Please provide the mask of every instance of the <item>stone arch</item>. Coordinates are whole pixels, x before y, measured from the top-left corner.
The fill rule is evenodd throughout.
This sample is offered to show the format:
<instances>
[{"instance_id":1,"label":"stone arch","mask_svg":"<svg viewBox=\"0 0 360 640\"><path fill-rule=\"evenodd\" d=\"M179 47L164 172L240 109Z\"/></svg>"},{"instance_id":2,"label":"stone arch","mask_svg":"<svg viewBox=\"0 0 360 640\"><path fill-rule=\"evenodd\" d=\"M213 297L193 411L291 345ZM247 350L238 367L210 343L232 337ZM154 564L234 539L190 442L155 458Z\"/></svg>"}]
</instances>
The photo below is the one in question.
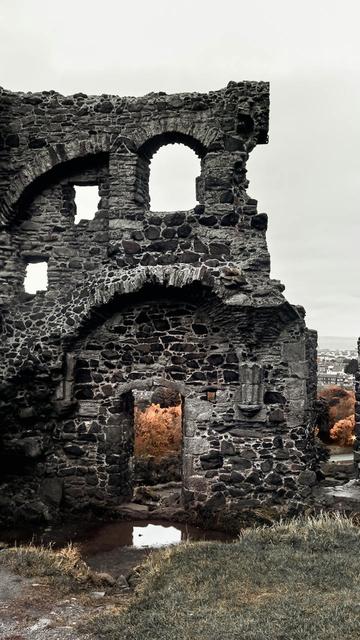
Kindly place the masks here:
<instances>
[{"instance_id":1,"label":"stone arch","mask_svg":"<svg viewBox=\"0 0 360 640\"><path fill-rule=\"evenodd\" d=\"M93 342L93 336L102 331L103 327L112 323L114 318L118 323L118 316L135 312L135 318L128 326L133 328L147 322L148 318L139 321L136 315L142 315L142 309L145 305L150 316L153 312L153 306L171 307L184 305L188 308L185 313L191 316L205 305L213 305L214 301L220 301L213 290L210 296L206 284L201 278L201 274L192 273L185 281L171 284L166 281L160 282L144 282L131 292L121 293L121 287L118 292L112 291L97 305L92 306L83 317L82 322L78 324L72 335L67 334L62 341L62 350L65 355L71 353L76 359L84 346L88 341ZM133 378L129 377L126 381L116 380L116 394L125 394L135 389L148 391L156 387L162 386L170 388L178 392L183 398L189 394L184 381L172 376L171 370L164 371L152 370L151 365L147 363L148 367L145 375ZM195 320L194 340L205 340L209 332L201 330L202 324L208 322L208 315L201 311L202 316L201 320ZM166 332L169 327L156 326L157 335ZM123 336L123 332L116 332L110 342L118 342L117 335ZM177 335L172 339L175 343L182 339ZM125 341L127 351L132 343ZM186 351L192 352L192 348Z\"/></svg>"},{"instance_id":2,"label":"stone arch","mask_svg":"<svg viewBox=\"0 0 360 640\"><path fill-rule=\"evenodd\" d=\"M126 280L115 275L111 267L105 268L94 279L94 274L90 273L85 281L77 286L66 295L60 296L53 300L50 309L46 304L46 298L44 298L44 310L43 319L46 333L38 335L36 328L36 320L33 327L29 326L26 335L14 328L14 344L16 344L18 356L15 363L18 372L27 366L29 361L40 364L45 359L44 352L52 351L52 356L58 367L62 367L63 356L64 352L71 350L76 341L91 325L97 317L102 319L105 308L123 296L125 301L127 296L138 293L147 286L162 287L165 293L168 288L180 290L191 285L197 284L214 291L215 296L219 293L214 288L215 282L210 270L205 266L196 268L189 265L185 268L162 266L153 267L135 267L127 275ZM32 312L29 308L28 322L32 324ZM56 334L61 338L53 342L53 338Z\"/></svg>"},{"instance_id":3,"label":"stone arch","mask_svg":"<svg viewBox=\"0 0 360 640\"><path fill-rule=\"evenodd\" d=\"M70 343L78 338L97 317L101 318L105 308L110 305L117 299L141 292L147 286L154 286L163 289L165 293L167 288L176 289L183 289L192 285L198 284L211 289L215 282L210 270L206 266L196 267L189 266L185 268L160 266L153 267L137 267L132 269L126 279L118 279L111 274L113 269L109 268L109 272L101 273L96 281L92 280L87 299L80 313L78 310L80 302L83 302L83 286L79 286L63 303L59 312L59 317L64 317L63 330L63 338L66 343Z\"/></svg>"},{"instance_id":4,"label":"stone arch","mask_svg":"<svg viewBox=\"0 0 360 640\"><path fill-rule=\"evenodd\" d=\"M186 397L189 392L185 385L181 382L162 377L151 376L144 379L138 380L133 380L118 386L118 393L121 394L127 393L136 389L152 390L154 388L161 387L165 387L172 390L178 392L181 396Z\"/></svg>"},{"instance_id":5,"label":"stone arch","mask_svg":"<svg viewBox=\"0 0 360 640\"><path fill-rule=\"evenodd\" d=\"M198 403L209 374L200 371L200 367L206 368L205 360L210 350L208 339L210 332L201 330L202 322L208 322L208 314L202 306L212 304L206 291L202 286L203 296L199 296L199 282L193 275L187 279L190 284L175 288L169 293L169 284L163 279L162 284L148 289L144 286L139 289L140 295L125 294L119 297L116 293L103 299L103 305L96 308L81 327L73 344L68 346L76 362L73 379L73 392L68 401L77 401L79 408L75 416L76 432L82 434L89 428L90 443L93 434L100 434L104 443L101 447L101 463L107 476L106 483L107 496L111 499L130 497L133 485L132 476L135 436L135 420L134 407L140 407L142 402L148 402L152 391L164 387L175 390L181 398L181 452L175 449L175 456L179 457L177 469L186 487L194 458L198 453L197 447L208 450L208 444L204 441L194 443L194 418L198 410ZM163 324L165 319L167 326L158 326L159 319ZM200 364L194 363L194 357L199 359ZM182 363L177 362L181 353ZM155 289L159 295L154 295Z\"/></svg>"},{"instance_id":6,"label":"stone arch","mask_svg":"<svg viewBox=\"0 0 360 640\"><path fill-rule=\"evenodd\" d=\"M168 118L159 120L152 120L147 126L142 128L135 132L133 139L137 149L138 154L144 154L150 149L154 154L162 145L177 142L183 143L191 148L202 158L211 148L212 144L222 139L222 135L221 131L214 127L209 127L208 123L200 121L194 121L189 124L189 120L185 125L180 118Z\"/></svg>"},{"instance_id":7,"label":"stone arch","mask_svg":"<svg viewBox=\"0 0 360 640\"><path fill-rule=\"evenodd\" d=\"M203 163L207 150L198 140L189 135L176 132L168 132L154 137L145 142L139 151L139 159L137 169L137 175L142 182L147 206L152 211L192 210L201 199L201 191L198 187L200 182L200 176L203 170ZM186 180L173 184L173 195L171 201L167 202L163 198L165 184L168 183L168 178L164 174L164 170L171 170L171 166L174 169L169 177L170 181L180 181L182 176L186 176Z\"/></svg>"},{"instance_id":8,"label":"stone arch","mask_svg":"<svg viewBox=\"0 0 360 640\"><path fill-rule=\"evenodd\" d=\"M110 137L106 135L97 135L84 140L75 139L69 142L54 145L38 151L35 157L31 158L13 179L7 193L0 204L0 225L5 227L9 225L16 216L18 207L20 202L30 196L32 192L52 178L58 171L63 172L66 167L71 167L70 163L74 163L108 153L110 148Z\"/></svg>"},{"instance_id":9,"label":"stone arch","mask_svg":"<svg viewBox=\"0 0 360 640\"><path fill-rule=\"evenodd\" d=\"M151 161L152 156L163 146L179 143L184 145L193 150L201 160L207 152L207 147L198 139L191 135L182 133L178 131L169 131L153 136L145 141L138 150L139 155Z\"/></svg>"},{"instance_id":10,"label":"stone arch","mask_svg":"<svg viewBox=\"0 0 360 640\"><path fill-rule=\"evenodd\" d=\"M217 138L217 131L213 129L209 131L200 127L196 128L188 127L175 126L171 122L168 128L165 123L161 126L157 123L158 126L149 131L139 139L137 140L138 150L138 158L136 170L135 193L136 203L141 205L148 209L150 205L149 184L151 159L158 150L162 147L171 144L182 144L193 151L199 158L201 162L201 174L203 170L203 163L212 141ZM197 200L202 201L201 175L196 181Z\"/></svg>"}]
</instances>

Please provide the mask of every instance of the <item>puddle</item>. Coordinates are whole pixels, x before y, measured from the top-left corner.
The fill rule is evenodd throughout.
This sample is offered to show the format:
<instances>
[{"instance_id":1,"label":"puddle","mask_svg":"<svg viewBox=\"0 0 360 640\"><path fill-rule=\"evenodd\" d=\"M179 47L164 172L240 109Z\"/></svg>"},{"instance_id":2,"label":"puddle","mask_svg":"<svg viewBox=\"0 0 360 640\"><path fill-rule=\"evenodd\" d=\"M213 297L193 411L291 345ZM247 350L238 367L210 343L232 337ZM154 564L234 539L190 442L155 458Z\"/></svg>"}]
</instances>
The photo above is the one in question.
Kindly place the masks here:
<instances>
[{"instance_id":1,"label":"puddle","mask_svg":"<svg viewBox=\"0 0 360 640\"><path fill-rule=\"evenodd\" d=\"M159 521L141 521L114 522L103 524L91 532L84 538L80 542L81 546L90 552L108 551L116 547L125 547L142 548L146 547L155 548L172 544L177 544L185 541L218 540L228 541L233 538L228 534L216 531L206 530L190 525L178 523Z\"/></svg>"},{"instance_id":2,"label":"puddle","mask_svg":"<svg viewBox=\"0 0 360 640\"><path fill-rule=\"evenodd\" d=\"M165 526L157 524L148 524L144 526L133 526L132 531L132 542L131 546L137 548L150 547L155 548L165 546L172 544L178 544L182 539L182 531L174 526Z\"/></svg>"},{"instance_id":3,"label":"puddle","mask_svg":"<svg viewBox=\"0 0 360 640\"><path fill-rule=\"evenodd\" d=\"M222 532L204 529L192 525L163 521L141 520L131 520L133 521L89 522L84 521L50 527L33 529L28 528L0 530L0 540L12 544L21 544L32 542L36 545L42 544L46 545L50 544L55 548L62 548L71 542L90 553L109 551L115 547L154 548L187 541L213 540L228 541L233 539L232 535Z\"/></svg>"},{"instance_id":4,"label":"puddle","mask_svg":"<svg viewBox=\"0 0 360 640\"><path fill-rule=\"evenodd\" d=\"M159 521L114 521L106 523L81 522L33 530L28 529L0 531L0 540L11 544L31 542L35 544L52 544L54 548L62 548L71 542L78 548L81 555L91 568L97 571L105 571L116 577L120 575L128 575L151 551L155 549L188 541L214 540L228 542L233 540L233 536L222 532L206 530L190 525L178 523Z\"/></svg>"}]
</instances>

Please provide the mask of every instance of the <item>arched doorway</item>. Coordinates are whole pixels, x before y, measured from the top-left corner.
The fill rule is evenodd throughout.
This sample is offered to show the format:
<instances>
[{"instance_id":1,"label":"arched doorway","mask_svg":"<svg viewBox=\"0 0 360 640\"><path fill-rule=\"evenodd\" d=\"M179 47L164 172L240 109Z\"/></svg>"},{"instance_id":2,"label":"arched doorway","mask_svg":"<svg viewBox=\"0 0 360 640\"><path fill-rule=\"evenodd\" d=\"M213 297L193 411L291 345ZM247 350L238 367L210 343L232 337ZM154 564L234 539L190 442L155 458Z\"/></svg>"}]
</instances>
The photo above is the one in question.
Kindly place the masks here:
<instances>
[{"instance_id":1,"label":"arched doorway","mask_svg":"<svg viewBox=\"0 0 360 640\"><path fill-rule=\"evenodd\" d=\"M106 504L126 502L136 497L136 487L174 483L180 489L187 486L187 479L195 474L194 467L202 453L209 448L207 438L196 432L195 425L198 408L209 402L205 390L223 375L218 365L219 358L214 360L214 351L218 352L219 330L213 320L216 315L214 299L203 286L196 284L181 290L170 287L154 287L113 301L93 318L90 331L80 338L75 348L76 360L74 395L79 405L78 414L75 418L75 430L87 443L87 459L93 459L97 469L99 484L96 495ZM222 349L229 349L228 343L221 342ZM213 411L214 404L209 403L209 410Z\"/></svg>"}]
</instances>

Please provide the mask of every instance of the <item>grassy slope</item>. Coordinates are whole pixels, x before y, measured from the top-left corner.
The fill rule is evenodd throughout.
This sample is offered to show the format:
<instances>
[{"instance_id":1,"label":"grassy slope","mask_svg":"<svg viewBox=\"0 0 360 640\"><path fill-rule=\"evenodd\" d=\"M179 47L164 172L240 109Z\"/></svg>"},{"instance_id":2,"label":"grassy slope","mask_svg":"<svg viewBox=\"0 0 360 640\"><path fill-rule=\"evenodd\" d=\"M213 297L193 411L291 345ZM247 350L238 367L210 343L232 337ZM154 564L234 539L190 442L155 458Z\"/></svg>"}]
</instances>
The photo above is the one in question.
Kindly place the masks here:
<instances>
[{"instance_id":1,"label":"grassy slope","mask_svg":"<svg viewBox=\"0 0 360 640\"><path fill-rule=\"evenodd\" d=\"M109 640L284 640L352 640L360 637L360 531L346 519L323 517L316 520L299 521L288 525L276 525L272 528L247 530L237 543L201 543L185 544L153 554L143 568L136 596L123 614L109 618L101 617L94 621L93 629L98 631L100 637Z\"/></svg>"}]
</instances>

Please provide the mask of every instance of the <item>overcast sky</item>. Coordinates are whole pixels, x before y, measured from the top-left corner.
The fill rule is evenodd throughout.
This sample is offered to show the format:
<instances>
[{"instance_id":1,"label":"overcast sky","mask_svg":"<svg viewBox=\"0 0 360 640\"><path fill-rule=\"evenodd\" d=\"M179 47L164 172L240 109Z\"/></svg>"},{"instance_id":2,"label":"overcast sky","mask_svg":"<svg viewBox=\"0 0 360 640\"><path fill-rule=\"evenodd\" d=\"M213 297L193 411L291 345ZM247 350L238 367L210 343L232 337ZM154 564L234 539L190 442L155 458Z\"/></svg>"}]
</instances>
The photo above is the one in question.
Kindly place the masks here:
<instances>
[{"instance_id":1,"label":"overcast sky","mask_svg":"<svg viewBox=\"0 0 360 640\"><path fill-rule=\"evenodd\" d=\"M223 88L231 80L268 80L271 84L270 140L268 145L256 147L248 164L249 194L259 200L259 210L269 213L268 241L272 260L272 275L286 284L286 294L290 302L306 306L308 325L323 335L358 336L360 332L359 250L360 166L360 73L359 3L354 0L304 0L295 3L290 0L136 0L70 0L0 0L0 58L2 62L1 85L12 90L32 91L53 89L66 94L77 92L140 95L153 91L205 91ZM174 191L174 167L169 163L164 167L168 172L164 186L167 197Z\"/></svg>"}]
</instances>

